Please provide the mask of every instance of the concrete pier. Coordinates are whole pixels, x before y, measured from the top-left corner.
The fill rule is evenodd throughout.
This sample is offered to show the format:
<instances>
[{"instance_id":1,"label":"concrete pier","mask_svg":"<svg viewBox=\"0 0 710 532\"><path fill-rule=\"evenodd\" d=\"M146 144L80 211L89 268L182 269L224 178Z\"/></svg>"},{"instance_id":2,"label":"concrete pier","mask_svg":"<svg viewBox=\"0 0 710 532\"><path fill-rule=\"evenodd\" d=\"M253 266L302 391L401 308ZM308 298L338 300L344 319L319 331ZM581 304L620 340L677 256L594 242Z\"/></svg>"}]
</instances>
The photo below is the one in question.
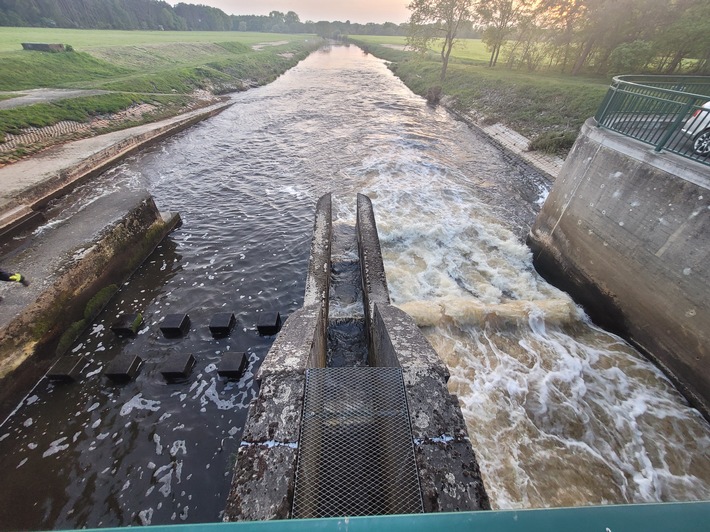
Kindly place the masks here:
<instances>
[{"instance_id":1,"label":"concrete pier","mask_svg":"<svg viewBox=\"0 0 710 532\"><path fill-rule=\"evenodd\" d=\"M448 371L410 317L390 304L372 203L366 196L358 195L357 238L361 272L370 368L401 368L403 377L421 498L424 512L437 512L490 509L489 503L457 400L447 390ZM237 456L231 492L228 499L224 520L241 521L293 518L293 503L306 377L309 368L322 368L326 366L327 332L328 326L332 228L330 196L326 194L318 203L304 306L289 317L258 372L260 393L252 404Z\"/></svg>"},{"instance_id":2,"label":"concrete pier","mask_svg":"<svg viewBox=\"0 0 710 532\"><path fill-rule=\"evenodd\" d=\"M597 323L623 336L649 355L671 378L691 403L710 418L710 350L710 179L707 167L670 153L656 154L650 147L615 133L597 128L593 119L588 119L529 235L536 268L554 284L567 291L582 304Z\"/></svg>"}]
</instances>

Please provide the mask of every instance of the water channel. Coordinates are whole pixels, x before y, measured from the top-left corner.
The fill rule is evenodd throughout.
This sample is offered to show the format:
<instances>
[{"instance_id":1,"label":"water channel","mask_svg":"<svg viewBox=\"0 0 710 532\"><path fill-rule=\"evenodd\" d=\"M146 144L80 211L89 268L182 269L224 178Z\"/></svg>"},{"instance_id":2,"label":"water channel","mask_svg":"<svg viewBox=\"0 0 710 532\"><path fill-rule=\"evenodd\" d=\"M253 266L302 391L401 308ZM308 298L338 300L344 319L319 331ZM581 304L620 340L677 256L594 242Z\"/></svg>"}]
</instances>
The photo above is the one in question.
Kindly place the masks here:
<instances>
[{"instance_id":1,"label":"water channel","mask_svg":"<svg viewBox=\"0 0 710 532\"><path fill-rule=\"evenodd\" d=\"M618 338L594 327L566 296L537 276L523 238L549 185L537 172L512 160L481 135L411 93L381 62L353 47L336 47L316 53L268 86L237 94L230 110L124 162L72 197L86 201L120 187L147 187L162 210L180 211L184 224L157 249L72 350L87 356L82 382L67 387L41 382L0 427L0 468L3 484L0 505L0 530L219 521L229 488L230 469L250 400L255 396L253 376L274 338L258 336L255 326L260 311L279 310L284 317L301 306L315 202L322 193L334 191L334 218L354 222L355 194L362 191L373 199L393 302L411 311L451 372L450 389L458 395L494 508L710 499L710 428L653 365ZM124 386L109 385L100 371L120 353L140 354L146 362L136 381ZM188 383L165 385L157 369L160 362L173 352L193 352L198 364ZM250 369L239 383L221 381L215 365L227 350L248 352ZM120 312L143 311L147 323L135 340L117 340L107 328ZM186 339L164 339L157 329L164 314L188 312L193 326ZM212 314L232 310L240 322L230 338L213 340L206 327Z\"/></svg>"}]
</instances>

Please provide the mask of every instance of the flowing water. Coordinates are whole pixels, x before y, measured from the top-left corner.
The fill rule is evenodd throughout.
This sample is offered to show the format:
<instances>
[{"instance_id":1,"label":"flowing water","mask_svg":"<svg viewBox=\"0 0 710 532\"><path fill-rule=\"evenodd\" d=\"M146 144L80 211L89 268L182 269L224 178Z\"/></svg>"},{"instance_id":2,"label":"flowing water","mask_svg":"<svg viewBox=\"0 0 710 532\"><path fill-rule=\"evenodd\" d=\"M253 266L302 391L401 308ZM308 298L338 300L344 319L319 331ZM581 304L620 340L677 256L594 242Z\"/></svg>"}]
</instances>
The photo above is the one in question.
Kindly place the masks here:
<instances>
[{"instance_id":1,"label":"flowing water","mask_svg":"<svg viewBox=\"0 0 710 532\"><path fill-rule=\"evenodd\" d=\"M184 224L145 263L72 350L88 357L81 383L62 387L41 381L0 428L0 470L3 476L0 529L28 529L218 521L229 489L231 463L255 388L253 376L274 338L259 337L254 327L260 312L277 309L285 316L301 306L315 203L321 194L334 190L334 217L346 226L354 224L355 192L366 193L373 200L393 302L412 313L451 372L450 389L458 395L493 505L499 508L710 499L710 428L655 367L618 338L594 327L565 295L539 278L523 241L549 185L540 175L506 156L482 136L439 109L430 108L389 73L384 63L353 48L337 47L314 54L271 85L233 96L234 107L120 165L74 196L91 198L120 187L147 187L162 210L180 211ZM106 363L121 353L138 354L146 361L136 381L122 387L109 384L100 374ZM165 385L158 371L160 363L173 352L192 352L198 363L188 383ZM240 382L223 382L215 373L222 352L247 351L250 366ZM120 312L143 311L147 323L135 340L116 340L107 328ZM193 327L185 339L163 339L156 327L167 313L189 313ZM211 314L232 310L239 325L230 338L214 340L206 330Z\"/></svg>"}]
</instances>

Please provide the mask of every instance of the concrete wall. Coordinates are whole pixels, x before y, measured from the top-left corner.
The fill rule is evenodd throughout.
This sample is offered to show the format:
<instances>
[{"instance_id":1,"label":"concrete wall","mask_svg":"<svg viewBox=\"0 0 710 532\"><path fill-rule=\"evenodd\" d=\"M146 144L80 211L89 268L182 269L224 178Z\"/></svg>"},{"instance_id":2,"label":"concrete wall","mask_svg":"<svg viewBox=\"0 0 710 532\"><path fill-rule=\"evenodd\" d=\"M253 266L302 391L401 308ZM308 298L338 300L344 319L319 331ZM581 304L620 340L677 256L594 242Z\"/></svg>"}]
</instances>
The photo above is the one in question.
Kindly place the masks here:
<instances>
[{"instance_id":1,"label":"concrete wall","mask_svg":"<svg viewBox=\"0 0 710 532\"><path fill-rule=\"evenodd\" d=\"M598 127L592 118L586 123L529 235L536 268L551 281L572 294L599 324L620 334L639 347L663 368L693 405L707 416L710 412L710 379L708 347L710 336L710 168L668 153L656 154L651 147Z\"/></svg>"},{"instance_id":2,"label":"concrete wall","mask_svg":"<svg viewBox=\"0 0 710 532\"><path fill-rule=\"evenodd\" d=\"M59 355L62 338L73 329L71 325L85 318L87 303L104 288L120 286L150 254L160 242L180 221L179 215L172 213L160 214L152 198L146 191L121 191L106 199L113 201L117 217L100 230L91 241L68 241L69 247L62 255L58 255L52 269L32 274L30 279L39 279L27 291L28 295L26 299L10 308L12 315L0 321L0 415L5 415L16 403L17 397L27 392L46 372ZM63 236L57 237L57 249L61 249ZM99 200L93 207L99 208L103 206ZM51 250L42 249L46 253L55 253L56 249ZM75 339L69 336L65 341L71 342ZM75 336L83 331L76 329ZM73 232L69 223L67 231ZM84 326L88 326L92 315Z\"/></svg>"}]
</instances>

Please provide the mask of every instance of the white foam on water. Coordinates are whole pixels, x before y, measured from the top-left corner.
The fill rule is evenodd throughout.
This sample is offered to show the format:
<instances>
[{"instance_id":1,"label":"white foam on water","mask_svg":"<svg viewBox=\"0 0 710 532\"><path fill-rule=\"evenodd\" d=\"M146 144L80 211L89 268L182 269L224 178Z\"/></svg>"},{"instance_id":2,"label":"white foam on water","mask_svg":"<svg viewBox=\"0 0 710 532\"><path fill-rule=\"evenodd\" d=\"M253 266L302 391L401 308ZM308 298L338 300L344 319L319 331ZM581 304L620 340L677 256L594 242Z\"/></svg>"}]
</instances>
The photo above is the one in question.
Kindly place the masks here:
<instances>
[{"instance_id":1,"label":"white foam on water","mask_svg":"<svg viewBox=\"0 0 710 532\"><path fill-rule=\"evenodd\" d=\"M183 455L187 455L187 448L185 440L176 440L172 445L170 449L170 456L175 457L181 451Z\"/></svg>"},{"instance_id":2,"label":"white foam on water","mask_svg":"<svg viewBox=\"0 0 710 532\"><path fill-rule=\"evenodd\" d=\"M45 458L53 455L69 448L69 444L63 444L64 441L67 440L67 437L62 437L50 443L49 448L43 453L42 457Z\"/></svg>"},{"instance_id":3,"label":"white foam on water","mask_svg":"<svg viewBox=\"0 0 710 532\"><path fill-rule=\"evenodd\" d=\"M411 173L396 173L388 166L378 166L378 180L369 182L365 192L373 199L392 302L412 311L423 326L427 337L451 371L450 390L458 396L493 505L498 508L513 508L710 499L710 470L707 458L710 447L710 428L651 363L618 338L592 326L567 295L539 278L532 265L531 252L508 226L502 213L482 202L458 178L436 164L421 164L418 168L407 166Z\"/></svg>"},{"instance_id":4,"label":"white foam on water","mask_svg":"<svg viewBox=\"0 0 710 532\"><path fill-rule=\"evenodd\" d=\"M148 526L152 524L152 519L154 511L153 508L148 508L148 509L140 511L138 515L142 526Z\"/></svg>"},{"instance_id":5,"label":"white foam on water","mask_svg":"<svg viewBox=\"0 0 710 532\"><path fill-rule=\"evenodd\" d=\"M141 410L158 411L160 408L160 401L149 400L142 398L142 392L133 397L123 405L120 411L120 416L125 416L136 410Z\"/></svg>"},{"instance_id":6,"label":"white foam on water","mask_svg":"<svg viewBox=\"0 0 710 532\"><path fill-rule=\"evenodd\" d=\"M173 465L172 464L164 466L157 469L154 474L154 477L160 486L159 491L164 497L168 497L172 490L171 486L172 482L173 470Z\"/></svg>"},{"instance_id":7,"label":"white foam on water","mask_svg":"<svg viewBox=\"0 0 710 532\"><path fill-rule=\"evenodd\" d=\"M156 453L157 455L161 455L163 450L163 446L161 444L161 439L159 435L154 433L153 438L153 442L155 443L156 449Z\"/></svg>"},{"instance_id":8,"label":"white foam on water","mask_svg":"<svg viewBox=\"0 0 710 532\"><path fill-rule=\"evenodd\" d=\"M100 365L97 369L87 373L86 376L88 378L92 377L98 374L100 374L103 369L103 365Z\"/></svg>"}]
</instances>

